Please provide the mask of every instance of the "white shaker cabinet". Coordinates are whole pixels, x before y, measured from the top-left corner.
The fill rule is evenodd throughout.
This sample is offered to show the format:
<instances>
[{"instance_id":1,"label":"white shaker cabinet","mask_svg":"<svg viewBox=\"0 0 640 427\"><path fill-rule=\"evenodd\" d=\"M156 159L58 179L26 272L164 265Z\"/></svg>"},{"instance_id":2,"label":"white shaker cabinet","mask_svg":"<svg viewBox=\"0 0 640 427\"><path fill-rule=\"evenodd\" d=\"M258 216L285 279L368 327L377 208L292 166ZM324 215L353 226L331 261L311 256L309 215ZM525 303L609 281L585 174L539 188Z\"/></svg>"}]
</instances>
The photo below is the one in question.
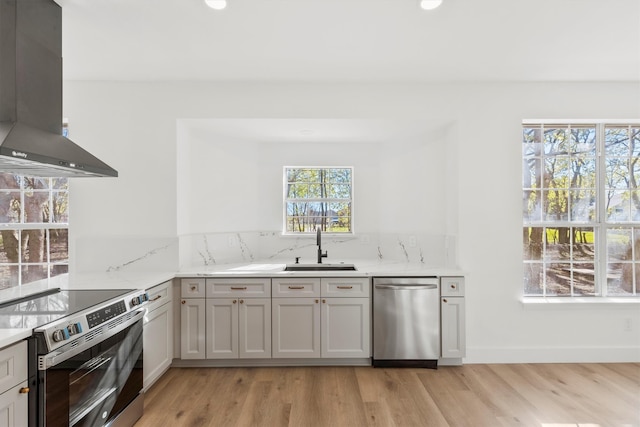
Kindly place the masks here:
<instances>
[{"instance_id":1,"label":"white shaker cabinet","mask_svg":"<svg viewBox=\"0 0 640 427\"><path fill-rule=\"evenodd\" d=\"M168 369L172 362L173 356L173 329L172 282L169 281L147 290L149 297L149 302L146 307L143 330L143 369L144 373L143 386L145 391Z\"/></svg>"},{"instance_id":2,"label":"white shaker cabinet","mask_svg":"<svg viewBox=\"0 0 640 427\"><path fill-rule=\"evenodd\" d=\"M319 295L315 297L285 298L272 298L273 328L272 336L273 348L272 352L274 358L319 358L321 354L320 349L320 300Z\"/></svg>"},{"instance_id":3,"label":"white shaker cabinet","mask_svg":"<svg viewBox=\"0 0 640 427\"><path fill-rule=\"evenodd\" d=\"M181 284L181 289L180 312L181 318L180 331L181 353L180 357L183 359L205 359L206 354L205 347L205 328L206 324L205 311L205 279L182 279Z\"/></svg>"},{"instance_id":4,"label":"white shaker cabinet","mask_svg":"<svg viewBox=\"0 0 640 427\"><path fill-rule=\"evenodd\" d=\"M208 279L206 286L206 359L261 358L271 358L271 316L270 279L259 279Z\"/></svg>"},{"instance_id":5,"label":"white shaker cabinet","mask_svg":"<svg viewBox=\"0 0 640 427\"><path fill-rule=\"evenodd\" d=\"M26 341L22 341L0 351L0 427L17 427L26 426L28 422L28 393L31 392L28 386L27 377L27 345Z\"/></svg>"},{"instance_id":6,"label":"white shaker cabinet","mask_svg":"<svg viewBox=\"0 0 640 427\"><path fill-rule=\"evenodd\" d=\"M321 311L321 358L347 358L352 357L365 358L370 357L370 300L366 298L322 298Z\"/></svg>"},{"instance_id":7,"label":"white shaker cabinet","mask_svg":"<svg viewBox=\"0 0 640 427\"><path fill-rule=\"evenodd\" d=\"M371 323L370 278L321 278L321 358L366 358L371 356L370 342L371 330Z\"/></svg>"},{"instance_id":8,"label":"white shaker cabinet","mask_svg":"<svg viewBox=\"0 0 640 427\"><path fill-rule=\"evenodd\" d=\"M292 278L272 278L272 352L273 358L320 358L320 278L294 277Z\"/></svg>"},{"instance_id":9,"label":"white shaker cabinet","mask_svg":"<svg viewBox=\"0 0 640 427\"><path fill-rule=\"evenodd\" d=\"M365 358L370 357L370 284L368 278L283 278L273 280L273 295L272 303L273 317L273 358Z\"/></svg>"},{"instance_id":10,"label":"white shaker cabinet","mask_svg":"<svg viewBox=\"0 0 640 427\"><path fill-rule=\"evenodd\" d=\"M463 358L466 354L465 312L465 283L463 277L441 277L441 354L442 358Z\"/></svg>"}]
</instances>

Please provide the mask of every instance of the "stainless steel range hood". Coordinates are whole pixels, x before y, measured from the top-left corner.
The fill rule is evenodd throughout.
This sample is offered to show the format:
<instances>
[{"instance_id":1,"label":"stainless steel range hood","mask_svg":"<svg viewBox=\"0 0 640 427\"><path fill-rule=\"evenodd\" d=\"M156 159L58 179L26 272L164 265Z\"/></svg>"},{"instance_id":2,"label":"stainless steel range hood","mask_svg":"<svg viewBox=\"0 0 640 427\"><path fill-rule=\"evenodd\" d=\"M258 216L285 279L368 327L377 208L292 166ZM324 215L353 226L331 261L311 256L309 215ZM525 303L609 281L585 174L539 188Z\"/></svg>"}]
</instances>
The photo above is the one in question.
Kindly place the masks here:
<instances>
[{"instance_id":1,"label":"stainless steel range hood","mask_svg":"<svg viewBox=\"0 0 640 427\"><path fill-rule=\"evenodd\" d=\"M0 0L0 171L30 176L59 177L103 176L116 177L118 172L62 135L62 15L60 6L52 0Z\"/></svg>"}]
</instances>

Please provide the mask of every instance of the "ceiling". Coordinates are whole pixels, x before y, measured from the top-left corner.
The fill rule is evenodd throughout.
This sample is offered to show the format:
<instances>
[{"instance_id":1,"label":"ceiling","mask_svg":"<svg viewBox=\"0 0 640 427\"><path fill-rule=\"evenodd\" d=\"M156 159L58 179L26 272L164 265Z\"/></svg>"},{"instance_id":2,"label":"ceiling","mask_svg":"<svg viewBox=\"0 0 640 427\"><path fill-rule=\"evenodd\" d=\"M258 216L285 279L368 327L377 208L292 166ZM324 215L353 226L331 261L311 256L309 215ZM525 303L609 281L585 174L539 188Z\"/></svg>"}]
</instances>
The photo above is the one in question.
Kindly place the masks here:
<instances>
[{"instance_id":1,"label":"ceiling","mask_svg":"<svg viewBox=\"0 0 640 427\"><path fill-rule=\"evenodd\" d=\"M265 119L244 118L240 119L180 119L179 123L188 131L190 137L199 137L204 140L233 142L246 141L261 143L323 143L357 143L376 144L392 142L395 147L399 144L424 144L434 140L438 141L446 136L450 123L440 120L380 119L359 119L273 118Z\"/></svg>"},{"instance_id":2,"label":"ceiling","mask_svg":"<svg viewBox=\"0 0 640 427\"><path fill-rule=\"evenodd\" d=\"M62 6L64 73L65 80L160 80L381 82L498 81L640 81L640 0L446 0L438 10L424 11L418 7L418 0L230 0L227 10L217 11L207 8L202 0L55 0Z\"/></svg>"}]
</instances>

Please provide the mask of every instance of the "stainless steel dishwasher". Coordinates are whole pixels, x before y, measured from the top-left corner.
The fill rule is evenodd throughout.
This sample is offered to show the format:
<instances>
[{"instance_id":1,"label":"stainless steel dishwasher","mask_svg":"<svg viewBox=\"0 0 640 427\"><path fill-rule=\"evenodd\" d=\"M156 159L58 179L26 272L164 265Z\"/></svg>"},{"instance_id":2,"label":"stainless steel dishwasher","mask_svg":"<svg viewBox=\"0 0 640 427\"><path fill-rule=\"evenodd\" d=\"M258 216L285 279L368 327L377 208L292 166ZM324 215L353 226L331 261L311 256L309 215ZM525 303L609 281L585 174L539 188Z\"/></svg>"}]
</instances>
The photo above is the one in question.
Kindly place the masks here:
<instances>
[{"instance_id":1,"label":"stainless steel dishwasher","mask_svg":"<svg viewBox=\"0 0 640 427\"><path fill-rule=\"evenodd\" d=\"M373 366L399 366L437 368L437 362L440 355L440 302L439 281L437 277L373 277Z\"/></svg>"}]
</instances>

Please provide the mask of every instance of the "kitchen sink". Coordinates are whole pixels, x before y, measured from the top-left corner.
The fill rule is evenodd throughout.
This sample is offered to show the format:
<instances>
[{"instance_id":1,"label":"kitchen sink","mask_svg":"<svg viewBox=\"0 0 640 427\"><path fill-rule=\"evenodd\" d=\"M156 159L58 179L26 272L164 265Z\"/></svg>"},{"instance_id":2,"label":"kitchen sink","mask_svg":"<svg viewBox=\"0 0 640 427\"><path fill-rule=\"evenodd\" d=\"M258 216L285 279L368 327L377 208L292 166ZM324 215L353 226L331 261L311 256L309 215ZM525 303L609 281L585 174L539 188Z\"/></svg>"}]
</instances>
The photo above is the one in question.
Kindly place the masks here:
<instances>
[{"instance_id":1,"label":"kitchen sink","mask_svg":"<svg viewBox=\"0 0 640 427\"><path fill-rule=\"evenodd\" d=\"M342 263L338 264L287 264L284 269L284 271L357 271L355 265L351 264L345 264Z\"/></svg>"}]
</instances>

